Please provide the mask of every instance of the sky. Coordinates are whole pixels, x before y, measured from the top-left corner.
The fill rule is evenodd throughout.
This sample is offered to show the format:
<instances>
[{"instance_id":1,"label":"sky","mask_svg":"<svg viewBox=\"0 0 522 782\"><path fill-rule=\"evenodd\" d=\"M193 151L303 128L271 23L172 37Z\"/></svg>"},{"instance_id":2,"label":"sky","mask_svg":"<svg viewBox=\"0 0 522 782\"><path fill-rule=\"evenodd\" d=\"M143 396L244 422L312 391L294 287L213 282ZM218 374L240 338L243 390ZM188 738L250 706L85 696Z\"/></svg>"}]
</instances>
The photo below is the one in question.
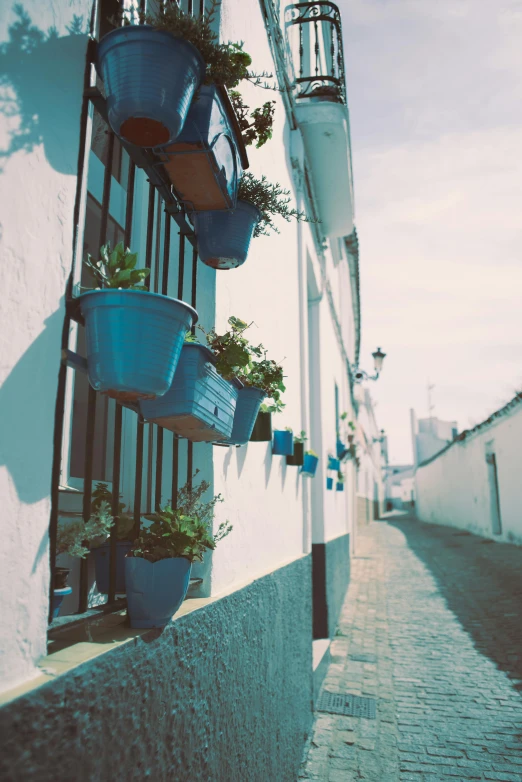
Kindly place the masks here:
<instances>
[{"instance_id":1,"label":"sky","mask_svg":"<svg viewBox=\"0 0 522 782\"><path fill-rule=\"evenodd\" d=\"M342 12L346 74L351 125L356 217L360 249L362 329L361 366L372 370L371 352L379 345L387 353L382 376L372 387L378 425L386 430L391 463L412 463L409 409L414 408L418 417L428 417L427 381L434 385L432 392L433 414L444 420L456 420L460 431L475 425L512 398L522 382L522 0L337 0Z\"/></svg>"}]
</instances>

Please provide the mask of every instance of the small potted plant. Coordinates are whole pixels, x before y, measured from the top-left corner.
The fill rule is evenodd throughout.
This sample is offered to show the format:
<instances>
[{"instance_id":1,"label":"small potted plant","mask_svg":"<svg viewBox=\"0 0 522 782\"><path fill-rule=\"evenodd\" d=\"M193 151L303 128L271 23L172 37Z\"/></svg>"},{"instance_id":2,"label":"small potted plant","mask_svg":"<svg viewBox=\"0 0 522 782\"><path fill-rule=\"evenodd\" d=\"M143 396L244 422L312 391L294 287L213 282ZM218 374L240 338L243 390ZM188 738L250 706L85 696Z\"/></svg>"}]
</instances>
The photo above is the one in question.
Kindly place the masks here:
<instances>
[{"instance_id":1,"label":"small potted plant","mask_svg":"<svg viewBox=\"0 0 522 782\"><path fill-rule=\"evenodd\" d=\"M337 491L344 491L344 486L345 478L343 473L339 470L337 475L336 490Z\"/></svg>"},{"instance_id":2,"label":"small potted plant","mask_svg":"<svg viewBox=\"0 0 522 782\"><path fill-rule=\"evenodd\" d=\"M113 523L113 518L106 502L101 502L87 523L80 521L75 521L68 523L59 522L57 530L56 545L56 556L65 555L75 558L85 558L89 553L89 549L86 544L105 539L109 533ZM67 583L67 579L70 572L70 568L55 567L54 574L52 609L54 619L58 616L64 597L72 593L72 588Z\"/></svg>"},{"instance_id":3,"label":"small potted plant","mask_svg":"<svg viewBox=\"0 0 522 782\"><path fill-rule=\"evenodd\" d=\"M294 451L294 442L293 431L289 426L283 430L274 430L273 436L272 453L276 455L292 456Z\"/></svg>"},{"instance_id":4,"label":"small potted plant","mask_svg":"<svg viewBox=\"0 0 522 782\"><path fill-rule=\"evenodd\" d=\"M304 462L304 444L307 439L306 432L301 430L300 434L294 435L294 451L293 455L287 455L286 460L287 465L296 466L303 466Z\"/></svg>"},{"instance_id":5,"label":"small potted plant","mask_svg":"<svg viewBox=\"0 0 522 782\"><path fill-rule=\"evenodd\" d=\"M340 467L340 460L329 453L328 455L328 459L327 470L339 471Z\"/></svg>"},{"instance_id":6,"label":"small potted plant","mask_svg":"<svg viewBox=\"0 0 522 782\"><path fill-rule=\"evenodd\" d=\"M88 256L85 262L98 287L81 295L79 301L85 322L89 381L95 390L105 392L121 401L135 401L141 398L153 398L165 394L171 385L186 333L197 319L197 311L183 302L164 295L149 292L143 283L150 274L150 269L136 269L137 253L131 253L121 242L112 251L109 244L101 248L99 261Z\"/></svg>"},{"instance_id":7,"label":"small potted plant","mask_svg":"<svg viewBox=\"0 0 522 782\"><path fill-rule=\"evenodd\" d=\"M234 89L240 81L252 77L248 70L252 58L236 43L220 43L213 27L219 0L210 0L205 16L194 16L184 13L176 3L168 3L156 14L131 13L124 26L111 31L99 42L97 64L107 97L109 123L115 133L133 144L144 147L158 147L174 141L182 129L196 91L201 84L217 84ZM134 20L142 22L138 25L127 23Z\"/></svg>"},{"instance_id":8,"label":"small potted plant","mask_svg":"<svg viewBox=\"0 0 522 782\"><path fill-rule=\"evenodd\" d=\"M312 450L305 451L303 465L300 472L303 476L308 477L314 477L316 472L319 460L318 454Z\"/></svg>"},{"instance_id":9,"label":"small potted plant","mask_svg":"<svg viewBox=\"0 0 522 782\"><path fill-rule=\"evenodd\" d=\"M272 399L270 403L265 402L261 404L249 441L258 442L268 442L272 441L272 414L279 413L284 409L285 405L279 397Z\"/></svg>"},{"instance_id":10,"label":"small potted plant","mask_svg":"<svg viewBox=\"0 0 522 782\"><path fill-rule=\"evenodd\" d=\"M328 490L332 490L333 488L333 477L327 477L326 480L326 489Z\"/></svg>"},{"instance_id":11,"label":"small potted plant","mask_svg":"<svg viewBox=\"0 0 522 782\"><path fill-rule=\"evenodd\" d=\"M239 185L237 208L227 211L218 211L198 212L194 217L194 226L197 237L200 258L205 264L217 269L226 269L235 268L243 264L247 257L251 238L279 231L273 219L277 215L288 221L292 219L310 221L305 214L290 207L290 191L284 189L278 184L270 184L264 175L260 180L247 171L243 176Z\"/></svg>"},{"instance_id":12,"label":"small potted plant","mask_svg":"<svg viewBox=\"0 0 522 782\"><path fill-rule=\"evenodd\" d=\"M202 497L211 485L203 480L197 487L189 488L187 484L177 493L177 508L168 505L150 517L152 522L135 541L126 559L126 576L128 611L132 628L164 627L179 608L185 597L189 584L192 562L202 561L204 552L213 549L232 529L228 522L221 523L214 534L212 530L216 503L223 501L220 495L214 497L209 501L203 501Z\"/></svg>"},{"instance_id":13,"label":"small potted plant","mask_svg":"<svg viewBox=\"0 0 522 782\"><path fill-rule=\"evenodd\" d=\"M120 501L118 517L116 521L116 594L124 594L126 590L125 581L125 557L130 550L134 539L134 517L126 508L125 504ZM91 545L95 566L96 588L102 594L108 594L110 581L110 556L111 544L105 537L101 542ZM104 502L109 509L112 505L112 494L105 483L98 482L92 494L92 513L97 513Z\"/></svg>"}]
</instances>

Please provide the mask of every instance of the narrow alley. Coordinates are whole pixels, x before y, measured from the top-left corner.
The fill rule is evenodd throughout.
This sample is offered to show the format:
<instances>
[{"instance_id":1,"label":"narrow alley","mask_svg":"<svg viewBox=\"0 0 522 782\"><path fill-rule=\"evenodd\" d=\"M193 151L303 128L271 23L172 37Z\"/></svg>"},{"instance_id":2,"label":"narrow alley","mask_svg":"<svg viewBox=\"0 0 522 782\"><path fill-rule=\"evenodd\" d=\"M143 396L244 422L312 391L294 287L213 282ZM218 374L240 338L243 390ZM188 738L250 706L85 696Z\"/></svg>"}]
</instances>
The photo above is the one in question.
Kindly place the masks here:
<instances>
[{"instance_id":1,"label":"narrow alley","mask_svg":"<svg viewBox=\"0 0 522 782\"><path fill-rule=\"evenodd\" d=\"M502 782L522 782L522 547L499 543L451 528L426 524L396 512L359 532L350 585L331 650L331 662L322 690L375 699L375 719L318 712L300 774L300 780L395 782L436 782L440 780L488 780Z\"/></svg>"}]
</instances>

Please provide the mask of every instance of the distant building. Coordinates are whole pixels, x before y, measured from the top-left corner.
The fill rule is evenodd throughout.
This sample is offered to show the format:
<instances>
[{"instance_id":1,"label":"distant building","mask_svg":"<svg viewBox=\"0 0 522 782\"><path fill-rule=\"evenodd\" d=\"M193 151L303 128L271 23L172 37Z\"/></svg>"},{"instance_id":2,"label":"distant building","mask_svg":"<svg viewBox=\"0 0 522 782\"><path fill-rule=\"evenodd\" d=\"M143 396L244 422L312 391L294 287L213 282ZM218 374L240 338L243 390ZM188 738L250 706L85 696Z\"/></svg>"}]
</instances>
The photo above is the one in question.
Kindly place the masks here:
<instances>
[{"instance_id":1,"label":"distant building","mask_svg":"<svg viewBox=\"0 0 522 782\"><path fill-rule=\"evenodd\" d=\"M435 417L431 417L423 419L417 419L414 410L410 411L412 439L412 444L415 467L436 454L454 440L458 433L458 425L456 421L442 421Z\"/></svg>"},{"instance_id":2,"label":"distant building","mask_svg":"<svg viewBox=\"0 0 522 782\"><path fill-rule=\"evenodd\" d=\"M385 506L387 511L412 507L415 499L415 467L412 465L386 465L384 469L385 479Z\"/></svg>"}]
</instances>

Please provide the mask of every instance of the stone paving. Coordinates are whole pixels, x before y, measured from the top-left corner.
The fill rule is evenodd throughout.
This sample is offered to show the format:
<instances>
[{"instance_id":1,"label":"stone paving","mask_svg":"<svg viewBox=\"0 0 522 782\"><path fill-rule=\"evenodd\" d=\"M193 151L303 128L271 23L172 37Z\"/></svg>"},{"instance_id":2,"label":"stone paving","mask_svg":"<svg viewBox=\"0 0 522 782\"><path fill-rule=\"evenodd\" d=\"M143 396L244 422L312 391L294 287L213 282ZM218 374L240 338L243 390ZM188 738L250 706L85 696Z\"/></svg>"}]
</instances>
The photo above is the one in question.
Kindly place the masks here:
<instances>
[{"instance_id":1,"label":"stone paving","mask_svg":"<svg viewBox=\"0 0 522 782\"><path fill-rule=\"evenodd\" d=\"M332 647L332 661L323 685L327 690L377 698L377 718L373 720L317 712L313 733L307 747L299 779L326 782L454 782L476 780L491 782L522 782L522 547L493 542L452 528L424 524L406 516L393 515L358 532L356 555L352 562L352 579Z\"/></svg>"}]
</instances>

